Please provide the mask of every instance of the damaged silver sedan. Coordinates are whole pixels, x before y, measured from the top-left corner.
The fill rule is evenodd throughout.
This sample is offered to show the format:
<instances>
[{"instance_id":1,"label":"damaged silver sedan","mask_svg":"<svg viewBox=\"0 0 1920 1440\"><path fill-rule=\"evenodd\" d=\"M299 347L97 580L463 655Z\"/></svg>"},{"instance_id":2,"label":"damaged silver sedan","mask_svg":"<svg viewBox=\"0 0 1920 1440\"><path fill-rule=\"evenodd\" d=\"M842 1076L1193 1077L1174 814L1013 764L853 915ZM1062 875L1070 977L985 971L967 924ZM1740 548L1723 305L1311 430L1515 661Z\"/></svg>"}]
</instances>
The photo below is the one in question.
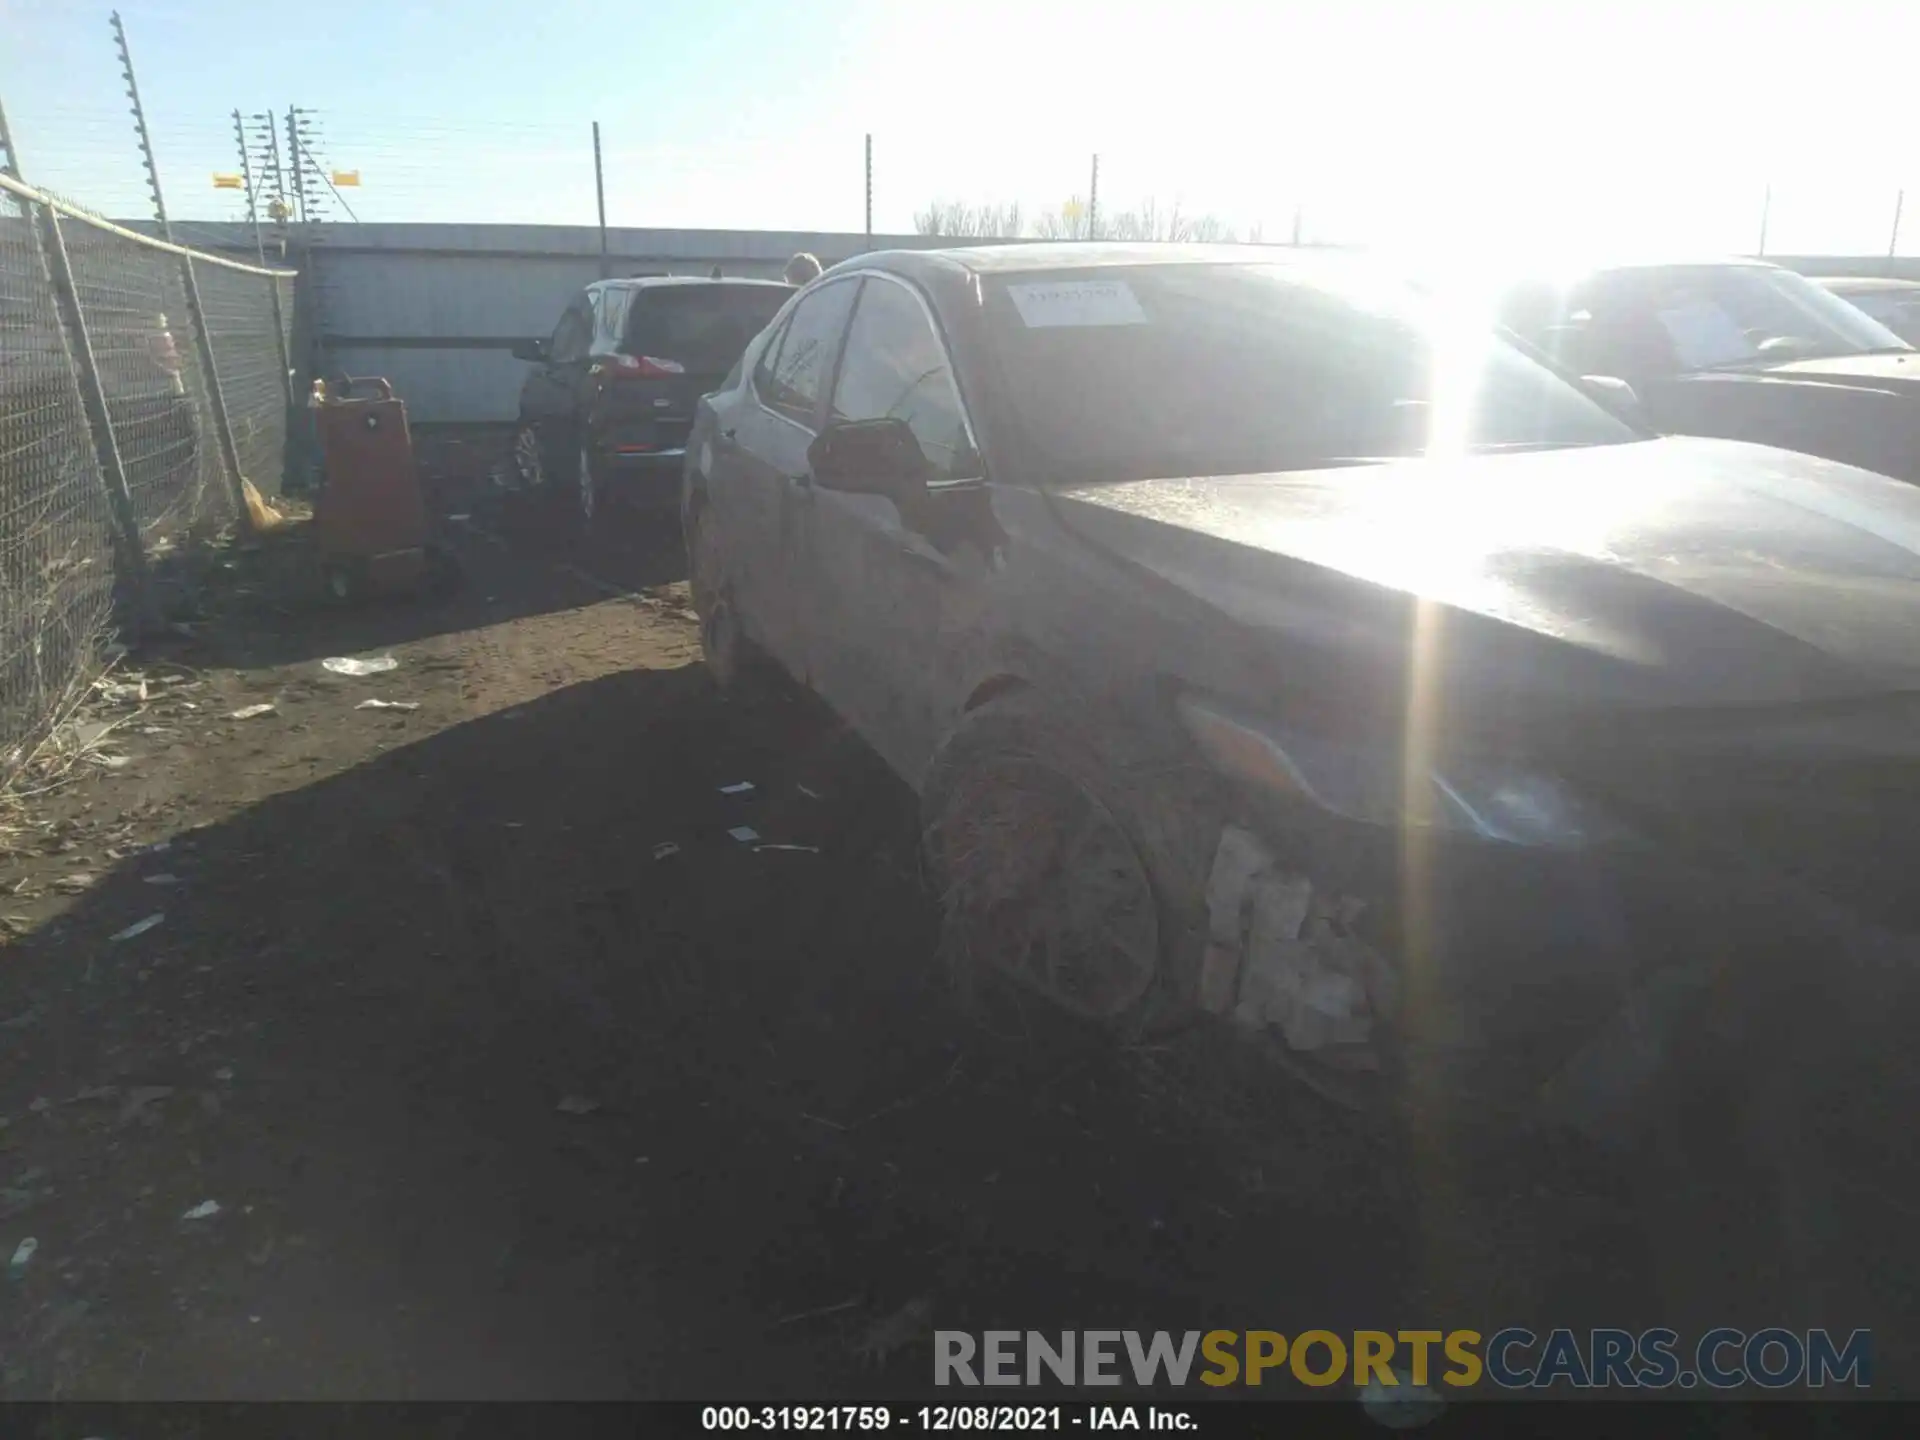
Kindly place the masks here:
<instances>
[{"instance_id":1,"label":"damaged silver sedan","mask_svg":"<svg viewBox=\"0 0 1920 1440\"><path fill-rule=\"evenodd\" d=\"M1713 1095L1762 1094L1785 1072L1805 1092L1903 1042L1890 1019L1911 909L1901 803L1920 723L1920 490L1854 468L1752 444L1650 436L1586 384L1505 343L1484 317L1449 312L1361 262L1232 248L1029 245L860 256L795 295L700 412L688 453L683 515L707 661L723 686L776 666L821 695L919 793L952 954L1122 1033L1201 1019L1263 1047L1328 1096L1408 1117L1549 1120L1609 1134ZM1794 1040L1842 1036L1816 1077L1793 1069Z\"/></svg>"}]
</instances>

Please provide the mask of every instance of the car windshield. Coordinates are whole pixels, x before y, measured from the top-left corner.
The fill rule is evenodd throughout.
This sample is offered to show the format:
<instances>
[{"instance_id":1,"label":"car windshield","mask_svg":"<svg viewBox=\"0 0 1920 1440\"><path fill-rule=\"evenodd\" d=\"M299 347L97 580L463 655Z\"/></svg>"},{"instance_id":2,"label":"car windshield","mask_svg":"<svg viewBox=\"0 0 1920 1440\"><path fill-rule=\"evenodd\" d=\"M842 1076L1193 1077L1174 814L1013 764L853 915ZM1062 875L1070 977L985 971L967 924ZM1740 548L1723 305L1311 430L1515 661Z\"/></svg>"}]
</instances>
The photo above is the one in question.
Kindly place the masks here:
<instances>
[{"instance_id":1,"label":"car windshield","mask_svg":"<svg viewBox=\"0 0 1920 1440\"><path fill-rule=\"evenodd\" d=\"M1590 308L1568 315L1569 324L1612 334L1603 348L1627 347L1665 362L1645 367L1651 372L1733 369L1799 359L1834 357L1905 349L1901 338L1861 309L1795 272L1762 265L1725 264L1669 267L1619 272L1597 284ZM1645 329L1637 341L1625 332Z\"/></svg>"},{"instance_id":2,"label":"car windshield","mask_svg":"<svg viewBox=\"0 0 1920 1440\"><path fill-rule=\"evenodd\" d=\"M1054 483L1257 473L1420 456L1432 450L1534 449L1619 443L1643 438L1562 377L1477 324L1458 324L1406 287L1356 275L1305 279L1295 267L1269 264L1136 266L1010 276L987 285L989 342L1018 431L1033 463Z\"/></svg>"},{"instance_id":3,"label":"car windshield","mask_svg":"<svg viewBox=\"0 0 1920 1440\"><path fill-rule=\"evenodd\" d=\"M786 286L708 283L649 287L638 294L627 319L627 351L674 360L694 374L723 375L793 292Z\"/></svg>"}]
</instances>

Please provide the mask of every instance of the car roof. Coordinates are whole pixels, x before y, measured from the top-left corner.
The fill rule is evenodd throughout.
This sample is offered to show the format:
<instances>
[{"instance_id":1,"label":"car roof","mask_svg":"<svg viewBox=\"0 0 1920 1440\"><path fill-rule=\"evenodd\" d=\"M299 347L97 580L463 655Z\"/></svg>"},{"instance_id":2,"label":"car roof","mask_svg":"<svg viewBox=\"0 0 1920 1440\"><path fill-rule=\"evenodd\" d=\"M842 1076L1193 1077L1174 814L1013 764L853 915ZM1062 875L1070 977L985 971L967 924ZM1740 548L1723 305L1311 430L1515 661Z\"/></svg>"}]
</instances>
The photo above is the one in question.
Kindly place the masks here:
<instances>
[{"instance_id":1,"label":"car roof","mask_svg":"<svg viewBox=\"0 0 1920 1440\"><path fill-rule=\"evenodd\" d=\"M1907 291L1920 292L1920 280L1890 277L1850 276L1816 276L1811 278L1821 285L1839 294L1868 293L1879 291L1898 292Z\"/></svg>"},{"instance_id":2,"label":"car roof","mask_svg":"<svg viewBox=\"0 0 1920 1440\"><path fill-rule=\"evenodd\" d=\"M605 289L639 289L665 287L712 286L759 287L787 290L794 288L783 281L746 277L678 276L647 276L615 278L593 282L585 288L592 290Z\"/></svg>"},{"instance_id":3,"label":"car roof","mask_svg":"<svg viewBox=\"0 0 1920 1440\"><path fill-rule=\"evenodd\" d=\"M912 275L934 272L982 274L1017 274L1027 272L1054 272L1122 266L1156 266L1194 264L1283 263L1298 259L1302 253L1292 247L1230 244L1091 242L1028 242L916 250L873 251L841 263L835 269L881 268Z\"/></svg>"}]
</instances>

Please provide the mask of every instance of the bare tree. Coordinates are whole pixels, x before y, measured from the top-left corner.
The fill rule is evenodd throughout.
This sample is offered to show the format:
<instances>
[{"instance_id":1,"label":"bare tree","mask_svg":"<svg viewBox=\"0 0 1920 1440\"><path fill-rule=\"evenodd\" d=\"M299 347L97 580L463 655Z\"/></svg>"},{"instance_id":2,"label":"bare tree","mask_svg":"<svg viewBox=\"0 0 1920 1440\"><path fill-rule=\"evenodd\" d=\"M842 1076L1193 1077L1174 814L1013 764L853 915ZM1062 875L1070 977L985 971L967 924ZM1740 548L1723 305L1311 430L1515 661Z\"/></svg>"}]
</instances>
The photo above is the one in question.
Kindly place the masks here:
<instances>
[{"instance_id":1,"label":"bare tree","mask_svg":"<svg viewBox=\"0 0 1920 1440\"><path fill-rule=\"evenodd\" d=\"M1130 210L1101 211L1090 230L1087 203L1076 194L1056 210L1043 212L1036 224L1036 233L1043 238L1067 240L1093 239L1158 242L1234 242L1238 236L1224 220L1214 215L1185 215L1178 202L1165 209L1155 197L1149 197Z\"/></svg>"},{"instance_id":2,"label":"bare tree","mask_svg":"<svg viewBox=\"0 0 1920 1440\"><path fill-rule=\"evenodd\" d=\"M961 238L1019 238L1024 232L1024 219L1020 203L970 205L960 201L935 201L914 215L916 234Z\"/></svg>"}]
</instances>

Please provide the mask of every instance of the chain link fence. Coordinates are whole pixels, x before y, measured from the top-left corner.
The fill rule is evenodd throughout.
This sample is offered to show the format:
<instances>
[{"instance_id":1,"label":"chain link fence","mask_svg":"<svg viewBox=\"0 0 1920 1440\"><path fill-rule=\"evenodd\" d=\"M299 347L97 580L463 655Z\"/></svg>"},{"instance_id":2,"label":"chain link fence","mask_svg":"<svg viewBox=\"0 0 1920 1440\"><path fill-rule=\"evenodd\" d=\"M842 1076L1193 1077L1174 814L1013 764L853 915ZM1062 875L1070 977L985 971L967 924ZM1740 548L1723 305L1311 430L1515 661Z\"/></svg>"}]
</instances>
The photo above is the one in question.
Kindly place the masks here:
<instances>
[{"instance_id":1,"label":"chain link fence","mask_svg":"<svg viewBox=\"0 0 1920 1440\"><path fill-rule=\"evenodd\" d=\"M283 316L291 312L291 275L200 254L125 231L0 173L0 781L15 772L94 673L112 629L146 626L156 616L155 579L186 549L248 519L240 500L243 478L268 495L280 490L289 398ZM224 401L232 445L220 434L215 385Z\"/></svg>"}]
</instances>

